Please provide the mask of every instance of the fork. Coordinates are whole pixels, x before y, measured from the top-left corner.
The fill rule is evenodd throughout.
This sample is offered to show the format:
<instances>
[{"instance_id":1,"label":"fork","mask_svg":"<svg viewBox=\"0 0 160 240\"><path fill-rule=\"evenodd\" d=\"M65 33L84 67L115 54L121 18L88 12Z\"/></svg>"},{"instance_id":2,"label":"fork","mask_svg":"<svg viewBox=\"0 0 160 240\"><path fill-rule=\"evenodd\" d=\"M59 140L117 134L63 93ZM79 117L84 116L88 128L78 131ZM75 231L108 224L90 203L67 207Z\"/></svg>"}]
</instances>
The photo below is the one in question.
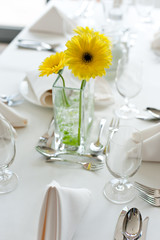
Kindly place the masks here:
<instances>
[{"instance_id":1,"label":"fork","mask_svg":"<svg viewBox=\"0 0 160 240\"><path fill-rule=\"evenodd\" d=\"M156 197L160 197L160 189L158 189L146 186L141 184L137 182L134 182L134 187L139 191L141 191L151 196Z\"/></svg>"},{"instance_id":2,"label":"fork","mask_svg":"<svg viewBox=\"0 0 160 240\"><path fill-rule=\"evenodd\" d=\"M103 168L104 164L103 162L95 163L88 162L74 161L70 160L66 159L68 160L64 159L55 157L56 158L49 158L45 161L48 162L57 162L55 161L63 162L67 162L72 163L79 164L85 169L91 171L95 171L99 170Z\"/></svg>"},{"instance_id":3,"label":"fork","mask_svg":"<svg viewBox=\"0 0 160 240\"><path fill-rule=\"evenodd\" d=\"M118 132L120 122L119 118L117 119L112 118L108 129L108 135L107 142L103 151L103 154L106 155L107 151L108 149L109 151L109 141L110 139L117 130Z\"/></svg>"},{"instance_id":4,"label":"fork","mask_svg":"<svg viewBox=\"0 0 160 240\"><path fill-rule=\"evenodd\" d=\"M39 138L38 145L43 146L41 145L50 146L52 138L54 137L54 131L53 127L54 123L54 118L52 117L51 121L49 123L47 131L41 136Z\"/></svg>"},{"instance_id":5,"label":"fork","mask_svg":"<svg viewBox=\"0 0 160 240\"><path fill-rule=\"evenodd\" d=\"M139 197L150 204L157 207L160 207L160 198L159 197L155 197L147 194L145 192L139 191L138 194Z\"/></svg>"}]
</instances>

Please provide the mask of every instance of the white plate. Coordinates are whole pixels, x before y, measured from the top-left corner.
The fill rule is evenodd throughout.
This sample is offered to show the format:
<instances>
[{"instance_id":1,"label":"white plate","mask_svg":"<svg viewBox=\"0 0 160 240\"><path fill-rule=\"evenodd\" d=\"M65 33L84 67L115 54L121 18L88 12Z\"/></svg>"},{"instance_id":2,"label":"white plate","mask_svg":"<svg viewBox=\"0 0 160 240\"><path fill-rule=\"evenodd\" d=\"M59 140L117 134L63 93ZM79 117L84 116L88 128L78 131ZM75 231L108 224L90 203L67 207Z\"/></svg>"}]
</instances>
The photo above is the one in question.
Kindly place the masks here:
<instances>
[{"instance_id":1,"label":"white plate","mask_svg":"<svg viewBox=\"0 0 160 240\"><path fill-rule=\"evenodd\" d=\"M39 101L37 99L34 93L27 80L26 77L25 77L22 82L21 81L20 87L19 89L21 94L26 100L35 105L36 105L47 108L52 108L52 106L47 106L41 105Z\"/></svg>"}]
</instances>

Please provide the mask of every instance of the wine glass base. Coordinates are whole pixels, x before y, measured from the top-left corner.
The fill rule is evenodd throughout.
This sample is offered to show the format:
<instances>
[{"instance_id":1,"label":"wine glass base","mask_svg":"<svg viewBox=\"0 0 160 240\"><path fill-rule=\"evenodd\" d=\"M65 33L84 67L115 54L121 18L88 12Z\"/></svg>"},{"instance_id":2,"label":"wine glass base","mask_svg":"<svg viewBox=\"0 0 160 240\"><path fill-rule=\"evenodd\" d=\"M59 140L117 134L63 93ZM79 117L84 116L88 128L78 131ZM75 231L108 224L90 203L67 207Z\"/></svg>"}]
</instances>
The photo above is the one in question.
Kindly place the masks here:
<instances>
[{"instance_id":1,"label":"wine glass base","mask_svg":"<svg viewBox=\"0 0 160 240\"><path fill-rule=\"evenodd\" d=\"M8 193L16 189L16 188L18 184L18 178L16 174L8 170L7 169L3 175L3 178L1 175L0 180L0 194L3 194Z\"/></svg>"},{"instance_id":2,"label":"wine glass base","mask_svg":"<svg viewBox=\"0 0 160 240\"><path fill-rule=\"evenodd\" d=\"M136 117L139 112L139 111L135 106L130 104L129 106L125 105L121 106L119 109L115 110L115 114L120 118L125 119L130 119Z\"/></svg>"},{"instance_id":3,"label":"wine glass base","mask_svg":"<svg viewBox=\"0 0 160 240\"><path fill-rule=\"evenodd\" d=\"M119 179L114 179L106 183L106 184L104 188L104 194L107 199L114 203L118 204L122 204L127 203L131 201L135 198L136 194L132 184L126 180L122 185Z\"/></svg>"}]
</instances>

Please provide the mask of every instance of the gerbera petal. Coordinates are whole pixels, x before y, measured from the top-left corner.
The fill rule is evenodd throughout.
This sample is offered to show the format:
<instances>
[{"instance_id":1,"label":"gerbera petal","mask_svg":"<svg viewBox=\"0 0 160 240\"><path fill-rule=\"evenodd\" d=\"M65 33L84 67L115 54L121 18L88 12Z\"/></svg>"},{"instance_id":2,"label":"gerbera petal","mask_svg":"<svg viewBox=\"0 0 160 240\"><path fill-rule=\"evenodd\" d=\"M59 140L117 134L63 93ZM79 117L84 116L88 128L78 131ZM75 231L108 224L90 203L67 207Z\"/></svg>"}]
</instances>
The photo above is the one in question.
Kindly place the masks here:
<instances>
[{"instance_id":1,"label":"gerbera petal","mask_svg":"<svg viewBox=\"0 0 160 240\"><path fill-rule=\"evenodd\" d=\"M51 55L51 56L46 58L39 67L40 75L38 76L42 76L46 75L49 76L49 75L54 73L57 74L60 70L64 68L65 64L64 52L60 52L59 54L58 51L55 55Z\"/></svg>"}]
</instances>

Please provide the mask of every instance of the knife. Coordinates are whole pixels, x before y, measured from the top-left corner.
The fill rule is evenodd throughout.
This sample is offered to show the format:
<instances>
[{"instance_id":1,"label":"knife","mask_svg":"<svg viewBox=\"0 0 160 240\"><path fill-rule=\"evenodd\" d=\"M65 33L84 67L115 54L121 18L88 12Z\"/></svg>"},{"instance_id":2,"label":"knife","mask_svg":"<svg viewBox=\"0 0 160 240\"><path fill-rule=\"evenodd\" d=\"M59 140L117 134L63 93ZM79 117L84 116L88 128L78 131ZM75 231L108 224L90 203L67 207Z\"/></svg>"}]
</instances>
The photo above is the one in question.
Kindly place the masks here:
<instances>
[{"instance_id":1,"label":"knife","mask_svg":"<svg viewBox=\"0 0 160 240\"><path fill-rule=\"evenodd\" d=\"M122 233L122 226L124 218L128 210L128 207L125 207L121 212L116 225L114 236L114 240L123 240L124 238L123 234Z\"/></svg>"},{"instance_id":2,"label":"knife","mask_svg":"<svg viewBox=\"0 0 160 240\"><path fill-rule=\"evenodd\" d=\"M146 240L146 236L147 230L148 225L149 217L146 217L143 222L142 229L142 237L141 235L140 240Z\"/></svg>"},{"instance_id":3,"label":"knife","mask_svg":"<svg viewBox=\"0 0 160 240\"><path fill-rule=\"evenodd\" d=\"M55 47L59 45L54 44L56 45L53 47L54 46L52 46L49 44L45 42L38 41L32 40L22 39L18 39L17 46L20 48L30 49L40 51L48 51L55 52L55 51L54 47Z\"/></svg>"},{"instance_id":4,"label":"knife","mask_svg":"<svg viewBox=\"0 0 160 240\"><path fill-rule=\"evenodd\" d=\"M137 118L137 119L149 121L159 121L160 119L160 118L147 116L143 115L139 115L135 117Z\"/></svg>"}]
</instances>

